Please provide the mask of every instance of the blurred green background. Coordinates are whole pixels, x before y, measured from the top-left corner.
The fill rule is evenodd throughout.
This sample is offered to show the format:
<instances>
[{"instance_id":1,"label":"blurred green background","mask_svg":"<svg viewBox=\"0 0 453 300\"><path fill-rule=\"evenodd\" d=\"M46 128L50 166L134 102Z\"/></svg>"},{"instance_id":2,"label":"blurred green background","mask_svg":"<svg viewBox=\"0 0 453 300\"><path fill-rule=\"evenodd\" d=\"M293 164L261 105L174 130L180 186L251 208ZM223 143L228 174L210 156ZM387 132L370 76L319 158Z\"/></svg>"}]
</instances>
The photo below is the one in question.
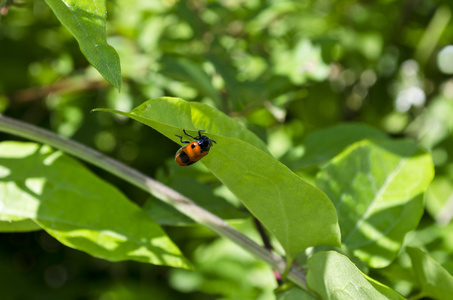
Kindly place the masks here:
<instances>
[{"instance_id":1,"label":"blurred green background","mask_svg":"<svg viewBox=\"0 0 453 300\"><path fill-rule=\"evenodd\" d=\"M59 22L43 0L2 1L0 13L0 112L4 114L48 129L92 147L170 185L179 179L192 176L206 189L234 204L236 200L200 165L187 172L177 169L172 161L178 146L140 123L107 114L89 112L93 108L104 107L128 111L146 100L163 96L173 96L212 105L241 122L266 142L274 156L308 180L316 173L316 167L305 167L298 163L304 152L304 140L311 132L344 122L358 122L378 128L393 136L415 138L423 148L432 152L437 173L427 197L427 211L415 236L448 271L453 270L450 260L453 250L447 229L453 213L447 208L453 194L453 78L447 74L453 60L438 53L453 41L452 2L445 0L382 0L378 1L328 0L295 1L225 0L221 1L129 0L108 1L108 41L120 54L123 80L121 94L108 84L87 62L73 37ZM276 286L272 279L272 270L232 244L197 226L187 227L165 227L169 234L198 269L191 272L129 262L109 263L63 246L44 232L0 234L0 287L3 299L224 299L272 299L272 291ZM142 204L148 198L145 193L101 170L89 166L93 171L119 188L133 201ZM397 281L383 281L404 294L412 288ZM240 229L253 235L253 226L248 222L235 224ZM396 267L385 274L388 279L400 269ZM1 134L1 140L18 138Z\"/></svg>"}]
</instances>

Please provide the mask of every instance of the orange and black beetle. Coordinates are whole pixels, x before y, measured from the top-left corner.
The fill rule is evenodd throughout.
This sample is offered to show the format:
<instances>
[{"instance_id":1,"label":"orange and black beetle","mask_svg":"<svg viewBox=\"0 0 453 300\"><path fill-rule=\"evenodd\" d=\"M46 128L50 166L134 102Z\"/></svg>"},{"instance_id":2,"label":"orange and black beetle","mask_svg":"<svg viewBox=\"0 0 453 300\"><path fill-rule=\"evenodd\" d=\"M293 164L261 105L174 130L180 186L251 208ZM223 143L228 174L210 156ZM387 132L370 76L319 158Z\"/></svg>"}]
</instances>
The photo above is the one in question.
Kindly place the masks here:
<instances>
[{"instance_id":1,"label":"orange and black beetle","mask_svg":"<svg viewBox=\"0 0 453 300\"><path fill-rule=\"evenodd\" d=\"M217 143L201 133L205 130L198 130L198 137L194 137L186 133L184 128L183 130L185 135L195 139L194 141L183 141L182 136L174 135L180 138L181 143L187 143L188 145L181 147L177 152L175 156L175 160L178 165L183 167L188 166L198 161L209 153L212 143Z\"/></svg>"}]
</instances>

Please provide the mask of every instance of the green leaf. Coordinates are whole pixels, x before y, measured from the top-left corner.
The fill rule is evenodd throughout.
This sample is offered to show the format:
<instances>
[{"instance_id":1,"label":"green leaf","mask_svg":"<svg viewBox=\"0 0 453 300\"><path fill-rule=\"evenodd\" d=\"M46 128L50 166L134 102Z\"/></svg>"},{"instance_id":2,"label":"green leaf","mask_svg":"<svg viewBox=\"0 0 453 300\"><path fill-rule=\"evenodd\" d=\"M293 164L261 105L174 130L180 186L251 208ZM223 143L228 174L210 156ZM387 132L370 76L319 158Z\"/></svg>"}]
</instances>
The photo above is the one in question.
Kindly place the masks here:
<instances>
[{"instance_id":1,"label":"green leaf","mask_svg":"<svg viewBox=\"0 0 453 300\"><path fill-rule=\"evenodd\" d=\"M316 298L297 286L294 286L289 289L277 293L276 292L277 300L314 300L318 299Z\"/></svg>"},{"instance_id":2,"label":"green leaf","mask_svg":"<svg viewBox=\"0 0 453 300\"><path fill-rule=\"evenodd\" d=\"M105 109L96 109L124 115L139 121L157 130L175 142L179 142L176 134L182 135L182 129L186 129L193 136L200 129L205 129L208 136L218 142L211 148L210 154L201 160L208 168L263 224L279 241L285 250L289 260L308 247L318 245L327 245L338 246L340 239L336 213L331 202L324 193L304 181L285 166L270 156L267 152L265 144L252 133L235 121L213 108L204 104L188 102L181 99L164 97L148 101L128 113Z\"/></svg>"},{"instance_id":3,"label":"green leaf","mask_svg":"<svg viewBox=\"0 0 453 300\"><path fill-rule=\"evenodd\" d=\"M42 229L41 227L31 220L26 218L17 218L17 220L13 221L0 221L0 232L24 232L40 230ZM0 217L4 214L0 213Z\"/></svg>"},{"instance_id":4,"label":"green leaf","mask_svg":"<svg viewBox=\"0 0 453 300\"><path fill-rule=\"evenodd\" d=\"M402 296L388 287L378 282L364 274L345 256L335 251L322 251L314 254L308 261L309 269L307 276L307 283L309 288L319 294L322 299L404 299Z\"/></svg>"},{"instance_id":5,"label":"green leaf","mask_svg":"<svg viewBox=\"0 0 453 300\"><path fill-rule=\"evenodd\" d=\"M435 299L450 299L453 292L453 278L451 274L446 271L443 267L429 256L429 255L417 248L411 247L407 247L406 250L410 257L412 262L413 269L420 286L422 296L429 297Z\"/></svg>"},{"instance_id":6,"label":"green leaf","mask_svg":"<svg viewBox=\"0 0 453 300\"><path fill-rule=\"evenodd\" d=\"M200 181L199 178L207 174L197 171L196 167L192 168L181 168L172 160L166 169L165 175L161 173L156 176L156 180L164 183L168 186L186 196L200 206L225 220L242 219L249 217L250 215L236 208L221 198L214 195L212 188L207 184ZM155 198L149 198L146 202L143 208L158 224L165 225L179 226L184 225L194 224L194 221L181 213L171 206Z\"/></svg>"},{"instance_id":7,"label":"green leaf","mask_svg":"<svg viewBox=\"0 0 453 300\"><path fill-rule=\"evenodd\" d=\"M317 131L309 135L304 142L305 150L305 154L297 164L295 167L298 168L310 166L326 162L341 152L348 146L358 141L365 139L386 139L387 137L384 133L371 127L359 124L341 124Z\"/></svg>"},{"instance_id":8,"label":"green leaf","mask_svg":"<svg viewBox=\"0 0 453 300\"><path fill-rule=\"evenodd\" d=\"M85 0L68 0L64 1L58 0L45 0L62 24L68 29L78 42L82 52L91 64L99 71L102 76L119 90L121 89L121 69L119 57L114 48L107 44L106 37L106 0L95 0L91 1Z\"/></svg>"},{"instance_id":9,"label":"green leaf","mask_svg":"<svg viewBox=\"0 0 453 300\"><path fill-rule=\"evenodd\" d=\"M377 142L373 142L365 140L354 144L335 158L321 170L317 177L317 185L329 195L335 205L338 213L343 243L359 257L373 267L385 267L396 257L406 233L416 228L423 213L423 195L434 175L432 160L429 154L418 152L415 144L409 141L402 141L384 140Z\"/></svg>"},{"instance_id":10,"label":"green leaf","mask_svg":"<svg viewBox=\"0 0 453 300\"><path fill-rule=\"evenodd\" d=\"M84 251L94 256L113 261L132 260L176 267L189 268L188 263L177 248L158 225L144 212L130 201L115 188L98 178L76 161L60 152L55 152L49 147L32 143L2 142L0 146L0 164L2 171L0 175L0 196L1 219L30 218L62 243L70 247Z\"/></svg>"}]
</instances>

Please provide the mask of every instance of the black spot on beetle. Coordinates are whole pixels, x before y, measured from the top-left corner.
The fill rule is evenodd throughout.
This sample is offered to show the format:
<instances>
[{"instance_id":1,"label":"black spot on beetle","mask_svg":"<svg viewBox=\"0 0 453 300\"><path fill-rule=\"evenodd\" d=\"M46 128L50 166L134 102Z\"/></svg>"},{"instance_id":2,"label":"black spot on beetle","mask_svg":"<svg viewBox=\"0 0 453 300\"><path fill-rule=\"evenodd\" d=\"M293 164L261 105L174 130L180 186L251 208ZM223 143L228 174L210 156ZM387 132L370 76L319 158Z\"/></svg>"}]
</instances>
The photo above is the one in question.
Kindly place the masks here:
<instances>
[{"instance_id":1,"label":"black spot on beetle","mask_svg":"<svg viewBox=\"0 0 453 300\"><path fill-rule=\"evenodd\" d=\"M190 160L189 156L183 151L181 151L181 153L179 155L180 158L183 163L188 163Z\"/></svg>"}]
</instances>

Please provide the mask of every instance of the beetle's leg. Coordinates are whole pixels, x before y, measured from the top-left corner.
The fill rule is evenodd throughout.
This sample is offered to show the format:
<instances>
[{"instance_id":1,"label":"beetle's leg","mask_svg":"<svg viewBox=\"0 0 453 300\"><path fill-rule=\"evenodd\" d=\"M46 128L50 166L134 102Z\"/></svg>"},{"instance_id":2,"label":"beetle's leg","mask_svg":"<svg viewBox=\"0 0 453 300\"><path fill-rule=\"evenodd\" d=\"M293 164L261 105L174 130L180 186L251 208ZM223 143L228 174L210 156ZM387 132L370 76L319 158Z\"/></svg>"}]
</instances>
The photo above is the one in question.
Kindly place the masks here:
<instances>
[{"instance_id":1,"label":"beetle's leg","mask_svg":"<svg viewBox=\"0 0 453 300\"><path fill-rule=\"evenodd\" d=\"M199 138L197 138L192 136L187 133L186 132L184 128L183 130L184 134L196 140L197 139Z\"/></svg>"},{"instance_id":2,"label":"beetle's leg","mask_svg":"<svg viewBox=\"0 0 453 300\"><path fill-rule=\"evenodd\" d=\"M216 144L216 141L211 139L212 142Z\"/></svg>"},{"instance_id":3,"label":"beetle's leg","mask_svg":"<svg viewBox=\"0 0 453 300\"><path fill-rule=\"evenodd\" d=\"M183 143L190 143L190 141L184 141L182 140L182 136L176 135L174 135L180 138L180 142Z\"/></svg>"}]
</instances>

